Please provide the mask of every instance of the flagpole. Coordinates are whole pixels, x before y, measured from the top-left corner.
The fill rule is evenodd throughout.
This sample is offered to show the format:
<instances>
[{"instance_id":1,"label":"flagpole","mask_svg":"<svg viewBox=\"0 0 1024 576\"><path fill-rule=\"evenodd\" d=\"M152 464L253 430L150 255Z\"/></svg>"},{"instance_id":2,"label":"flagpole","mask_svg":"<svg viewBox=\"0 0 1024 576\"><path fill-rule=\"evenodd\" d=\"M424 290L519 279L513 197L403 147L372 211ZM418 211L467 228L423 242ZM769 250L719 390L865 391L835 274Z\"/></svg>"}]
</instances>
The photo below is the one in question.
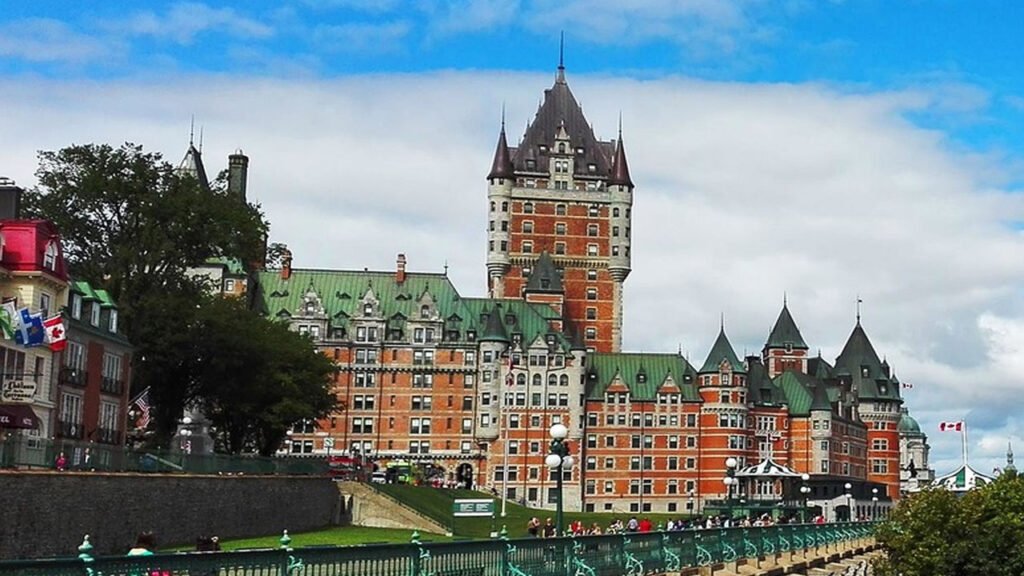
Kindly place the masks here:
<instances>
[{"instance_id":1,"label":"flagpole","mask_svg":"<svg viewBox=\"0 0 1024 576\"><path fill-rule=\"evenodd\" d=\"M967 425L965 420L964 420L961 427L962 431L962 451L964 466L966 467L968 464L968 455L967 432Z\"/></svg>"},{"instance_id":2,"label":"flagpole","mask_svg":"<svg viewBox=\"0 0 1024 576\"><path fill-rule=\"evenodd\" d=\"M505 350L508 356L507 367L508 372L505 376L505 380L501 383L502 389L501 401L504 438L503 445L503 462L501 518L506 517L507 509L507 498L508 492L507 487L509 471L508 462L509 452L508 448L509 440L508 413L508 409L506 401L510 388L508 384L509 379L512 378L512 368L511 345Z\"/></svg>"}]
</instances>

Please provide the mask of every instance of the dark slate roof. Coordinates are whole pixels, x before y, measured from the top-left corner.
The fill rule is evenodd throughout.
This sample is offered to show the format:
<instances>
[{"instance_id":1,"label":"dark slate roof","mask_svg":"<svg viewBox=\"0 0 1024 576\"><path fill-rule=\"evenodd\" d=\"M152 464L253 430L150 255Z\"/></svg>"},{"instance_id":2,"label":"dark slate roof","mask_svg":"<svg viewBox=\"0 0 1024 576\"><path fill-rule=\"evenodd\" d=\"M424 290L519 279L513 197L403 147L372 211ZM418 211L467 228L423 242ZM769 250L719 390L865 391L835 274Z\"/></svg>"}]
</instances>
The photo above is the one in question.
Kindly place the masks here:
<instances>
[{"instance_id":1,"label":"dark slate roof","mask_svg":"<svg viewBox=\"0 0 1024 576\"><path fill-rule=\"evenodd\" d=\"M808 373L816 378L823 380L829 379L833 377L833 368L821 356L819 351L819 355L815 358L808 359Z\"/></svg>"},{"instance_id":2,"label":"dark slate roof","mask_svg":"<svg viewBox=\"0 0 1024 576\"><path fill-rule=\"evenodd\" d=\"M507 144L504 123L503 122L490 172L487 177L488 179L501 178L514 178L514 170L511 159L511 153Z\"/></svg>"},{"instance_id":3,"label":"dark slate roof","mask_svg":"<svg viewBox=\"0 0 1024 576\"><path fill-rule=\"evenodd\" d=\"M828 391L824 383L817 381L813 384L812 399L809 409L811 411L826 411L831 412L832 406L829 397Z\"/></svg>"},{"instance_id":4,"label":"dark slate roof","mask_svg":"<svg viewBox=\"0 0 1024 576\"><path fill-rule=\"evenodd\" d=\"M616 145L612 171L608 183L610 185L623 185L631 188L634 186L629 173L629 169L624 150L624 146L620 129L619 138Z\"/></svg>"},{"instance_id":5,"label":"dark slate roof","mask_svg":"<svg viewBox=\"0 0 1024 576\"><path fill-rule=\"evenodd\" d=\"M544 99L518 146L513 151L512 161L516 172L537 173L548 173L549 154L541 151L541 145L547 146L548 153L554 148L555 135L560 127L564 127L573 148L574 161L574 173L581 176L596 175L606 177L611 174L611 160L614 150L613 143L599 141L560 72L553 87L544 91ZM535 167L527 169L527 160L535 160ZM592 173L587 169L587 164L595 164L596 170ZM575 153L577 148L583 148L583 155Z\"/></svg>"},{"instance_id":6,"label":"dark slate roof","mask_svg":"<svg viewBox=\"0 0 1024 576\"><path fill-rule=\"evenodd\" d=\"M478 338L482 342L501 342L506 343L510 342L508 335L506 331L503 316L503 312L500 304L496 304L494 308L487 314L487 320L483 334Z\"/></svg>"},{"instance_id":7,"label":"dark slate roof","mask_svg":"<svg viewBox=\"0 0 1024 576\"><path fill-rule=\"evenodd\" d=\"M190 175L196 178L203 190L210 191L210 187L209 182L200 151L191 143L182 161L179 166L179 171Z\"/></svg>"},{"instance_id":8,"label":"dark slate roof","mask_svg":"<svg viewBox=\"0 0 1024 576\"><path fill-rule=\"evenodd\" d=\"M564 289L561 274L556 267L550 255L547 251L543 251L534 263L525 288L526 292L563 293Z\"/></svg>"},{"instance_id":9,"label":"dark slate roof","mask_svg":"<svg viewBox=\"0 0 1024 576\"><path fill-rule=\"evenodd\" d=\"M628 387L633 400L648 401L656 399L658 391L666 382L670 378L679 389L683 400L692 401L699 401L700 397L696 388L696 373L693 367L679 354L617 353L595 353L587 356L587 398L597 400L603 399L605 392L617 377Z\"/></svg>"},{"instance_id":10,"label":"dark slate roof","mask_svg":"<svg viewBox=\"0 0 1024 576\"><path fill-rule=\"evenodd\" d=\"M724 326L720 332L705 362L700 370L700 373L711 373L718 372L723 361L728 362L733 372L742 373L746 371L743 365L739 360L724 331Z\"/></svg>"},{"instance_id":11,"label":"dark slate roof","mask_svg":"<svg viewBox=\"0 0 1024 576\"><path fill-rule=\"evenodd\" d=\"M766 368L759 357L750 355L747 359L747 382L749 393L749 397L754 404L759 405L769 405L785 403L785 397L782 392L768 376L768 372Z\"/></svg>"},{"instance_id":12,"label":"dark slate roof","mask_svg":"<svg viewBox=\"0 0 1024 576\"><path fill-rule=\"evenodd\" d=\"M884 400L900 401L898 383L893 383L887 374L883 370L882 364L869 339L861 325L858 321L835 363L835 373L839 376L849 375L852 383L857 390L859 399Z\"/></svg>"},{"instance_id":13,"label":"dark slate roof","mask_svg":"<svg viewBox=\"0 0 1024 576\"><path fill-rule=\"evenodd\" d=\"M807 350L808 347L802 336L791 315L786 304L784 304L779 316L768 338L765 348L784 348L788 345L795 349Z\"/></svg>"}]
</instances>

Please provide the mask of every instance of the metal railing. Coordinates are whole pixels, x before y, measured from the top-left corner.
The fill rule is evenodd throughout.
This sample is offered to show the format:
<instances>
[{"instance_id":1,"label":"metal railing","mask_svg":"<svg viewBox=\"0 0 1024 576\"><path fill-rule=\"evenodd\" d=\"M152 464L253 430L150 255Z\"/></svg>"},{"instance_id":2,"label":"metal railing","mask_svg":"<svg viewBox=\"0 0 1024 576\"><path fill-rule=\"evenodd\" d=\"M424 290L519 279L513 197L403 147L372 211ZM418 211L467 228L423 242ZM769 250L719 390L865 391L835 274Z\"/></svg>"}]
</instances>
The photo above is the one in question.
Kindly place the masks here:
<instances>
[{"instance_id":1,"label":"metal railing","mask_svg":"<svg viewBox=\"0 0 1024 576\"><path fill-rule=\"evenodd\" d=\"M785 525L767 527L696 530L540 539L492 540L422 543L414 532L411 544L368 545L364 546L291 548L287 533L281 538L281 549L228 552L165 554L133 557L94 557L87 536L76 558L0 562L0 576L124 576L145 575L290 576L550 576L582 575L593 576L636 576L672 573L688 568L789 553L835 552L839 545L872 536L874 523L819 524Z\"/></svg>"},{"instance_id":2,"label":"metal railing","mask_svg":"<svg viewBox=\"0 0 1024 576\"><path fill-rule=\"evenodd\" d=\"M45 440L28 436L11 436L0 442L0 468L38 469L43 468L55 469L59 454L65 455L65 468L71 471L211 474L286 475L328 475L327 459L323 457L262 457L250 455L190 454L179 451L135 449L122 446L68 439ZM94 436L94 440L105 440L101 437Z\"/></svg>"}]
</instances>

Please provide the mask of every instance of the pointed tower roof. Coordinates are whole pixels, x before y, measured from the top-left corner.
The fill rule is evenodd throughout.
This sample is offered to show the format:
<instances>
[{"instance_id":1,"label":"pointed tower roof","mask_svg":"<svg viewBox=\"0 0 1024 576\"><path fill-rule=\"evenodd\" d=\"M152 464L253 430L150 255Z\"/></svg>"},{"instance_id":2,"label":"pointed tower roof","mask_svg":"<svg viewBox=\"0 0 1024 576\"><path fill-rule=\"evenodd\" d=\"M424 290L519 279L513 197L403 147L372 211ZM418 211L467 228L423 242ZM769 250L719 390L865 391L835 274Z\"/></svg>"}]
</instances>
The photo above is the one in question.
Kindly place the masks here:
<instances>
[{"instance_id":1,"label":"pointed tower roof","mask_svg":"<svg viewBox=\"0 0 1024 576\"><path fill-rule=\"evenodd\" d=\"M503 117L498 141L491 169L487 177L488 179L501 178L514 178L514 169L512 163L510 150L507 144L504 119Z\"/></svg>"},{"instance_id":2,"label":"pointed tower roof","mask_svg":"<svg viewBox=\"0 0 1024 576\"><path fill-rule=\"evenodd\" d=\"M557 269L550 255L547 251L543 251L535 262L525 288L525 292L564 293L564 288L561 275Z\"/></svg>"},{"instance_id":3,"label":"pointed tower roof","mask_svg":"<svg viewBox=\"0 0 1024 576\"><path fill-rule=\"evenodd\" d=\"M183 159L178 168L178 172L190 175L196 179L204 191L209 191L210 187L200 150L196 148L194 144L190 142L189 146Z\"/></svg>"},{"instance_id":4,"label":"pointed tower roof","mask_svg":"<svg viewBox=\"0 0 1024 576\"><path fill-rule=\"evenodd\" d=\"M505 328L500 304L495 304L494 308L488 314L487 321L482 335L478 340L482 342L500 342L509 343L510 339Z\"/></svg>"},{"instance_id":5,"label":"pointed tower roof","mask_svg":"<svg viewBox=\"0 0 1024 576\"><path fill-rule=\"evenodd\" d=\"M765 346L766 349L775 348L783 348L790 346L795 349L807 350L808 347L793 319L788 309L788 305L785 303L769 336Z\"/></svg>"},{"instance_id":6,"label":"pointed tower roof","mask_svg":"<svg viewBox=\"0 0 1024 576\"><path fill-rule=\"evenodd\" d=\"M618 139L616 143L614 159L612 165L612 170L608 182L609 185L619 185L626 186L630 188L634 186L630 176L622 136L620 123Z\"/></svg>"},{"instance_id":7,"label":"pointed tower roof","mask_svg":"<svg viewBox=\"0 0 1024 576\"><path fill-rule=\"evenodd\" d=\"M516 172L545 173L549 170L548 162L555 143L555 136L560 128L564 129L572 147L574 172L579 175L610 174L614 149L611 143L598 141L579 104L572 93L565 79L564 66L560 65L555 82L551 88L545 90L543 100L532 122L528 125L522 140L514 150L512 161ZM528 159L534 165L528 166ZM591 163L595 169L590 171Z\"/></svg>"},{"instance_id":8,"label":"pointed tower roof","mask_svg":"<svg viewBox=\"0 0 1024 576\"><path fill-rule=\"evenodd\" d=\"M819 381L816 381L812 386L812 399L810 407L810 411L827 411L831 412L832 408L825 385Z\"/></svg>"},{"instance_id":9,"label":"pointed tower roof","mask_svg":"<svg viewBox=\"0 0 1024 576\"><path fill-rule=\"evenodd\" d=\"M1008 448L1006 456L1006 465L1004 468L1005 471L1016 471L1014 460L1014 456L1012 448L1012 442L1008 442Z\"/></svg>"},{"instance_id":10,"label":"pointed tower roof","mask_svg":"<svg viewBox=\"0 0 1024 576\"><path fill-rule=\"evenodd\" d=\"M893 382L884 369L881 361L859 321L858 321L835 363L835 374L848 374L857 385L859 399L900 400L898 382Z\"/></svg>"},{"instance_id":11,"label":"pointed tower roof","mask_svg":"<svg viewBox=\"0 0 1024 576\"><path fill-rule=\"evenodd\" d=\"M699 373L711 373L718 372L723 361L728 362L733 371L742 373L746 371L743 365L739 360L724 331L724 326L723 326L707 358Z\"/></svg>"}]
</instances>

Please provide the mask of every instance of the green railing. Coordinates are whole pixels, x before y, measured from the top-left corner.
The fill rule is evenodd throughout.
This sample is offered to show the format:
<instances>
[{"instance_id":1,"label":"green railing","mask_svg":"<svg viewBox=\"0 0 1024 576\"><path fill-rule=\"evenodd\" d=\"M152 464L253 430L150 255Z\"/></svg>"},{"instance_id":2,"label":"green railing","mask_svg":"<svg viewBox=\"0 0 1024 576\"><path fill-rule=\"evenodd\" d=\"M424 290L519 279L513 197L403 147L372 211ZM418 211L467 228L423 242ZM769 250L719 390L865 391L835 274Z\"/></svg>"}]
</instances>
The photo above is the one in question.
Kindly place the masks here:
<instances>
[{"instance_id":1,"label":"green railing","mask_svg":"<svg viewBox=\"0 0 1024 576\"><path fill-rule=\"evenodd\" d=\"M875 528L873 522L817 525L782 525L769 527L714 529L542 539L495 540L421 543L415 533L412 544L290 549L287 533L281 540L282 549L207 553L167 554L139 557L91 557L92 548L87 537L77 558L0 562L0 576L330 576L637 576L678 572L681 568L702 566L791 552L796 553L816 549L822 552L843 542L869 537Z\"/></svg>"},{"instance_id":2,"label":"green railing","mask_svg":"<svg viewBox=\"0 0 1024 576\"><path fill-rule=\"evenodd\" d=\"M273 474L296 475L326 475L328 471L327 460L322 457L267 457L213 454L209 455L187 454L179 451L131 449L127 447L69 440L45 440L21 436L11 436L0 442L0 468L56 469L59 455L63 453L65 470L72 471L107 472L139 472L213 474L241 474L256 475Z\"/></svg>"}]
</instances>

